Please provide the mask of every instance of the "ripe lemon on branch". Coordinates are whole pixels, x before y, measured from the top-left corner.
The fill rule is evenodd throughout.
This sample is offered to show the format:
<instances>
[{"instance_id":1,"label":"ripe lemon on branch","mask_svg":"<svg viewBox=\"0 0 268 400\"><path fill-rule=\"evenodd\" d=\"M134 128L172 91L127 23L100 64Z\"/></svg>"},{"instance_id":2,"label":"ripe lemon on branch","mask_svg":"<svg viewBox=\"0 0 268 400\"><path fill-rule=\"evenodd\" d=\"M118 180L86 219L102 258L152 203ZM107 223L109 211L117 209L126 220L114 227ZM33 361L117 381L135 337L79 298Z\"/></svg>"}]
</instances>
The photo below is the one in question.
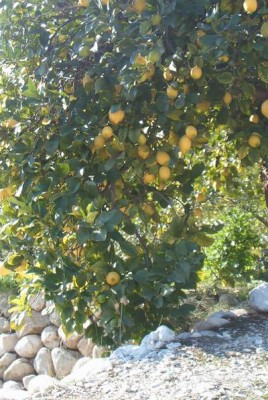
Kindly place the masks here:
<instances>
[{"instance_id":1,"label":"ripe lemon on branch","mask_svg":"<svg viewBox=\"0 0 268 400\"><path fill-rule=\"evenodd\" d=\"M250 136L248 140L248 143L250 147L255 148L259 147L261 143L261 137L259 133L255 132L253 132Z\"/></svg>"},{"instance_id":2,"label":"ripe lemon on branch","mask_svg":"<svg viewBox=\"0 0 268 400\"><path fill-rule=\"evenodd\" d=\"M121 109L121 105L117 104L119 105L115 105L111 106L109 113L109 119L111 123L117 125L121 123L124 119L125 118L125 114L124 110Z\"/></svg>"},{"instance_id":3,"label":"ripe lemon on branch","mask_svg":"<svg viewBox=\"0 0 268 400\"><path fill-rule=\"evenodd\" d=\"M108 285L113 286L117 285L120 281L120 277L119 273L115 272L116 271L112 271L110 272L106 275L105 279Z\"/></svg>"},{"instance_id":4,"label":"ripe lemon on branch","mask_svg":"<svg viewBox=\"0 0 268 400\"><path fill-rule=\"evenodd\" d=\"M198 133L196 127L192 125L189 125L186 127L185 134L189 139L194 139L197 135Z\"/></svg>"}]
</instances>

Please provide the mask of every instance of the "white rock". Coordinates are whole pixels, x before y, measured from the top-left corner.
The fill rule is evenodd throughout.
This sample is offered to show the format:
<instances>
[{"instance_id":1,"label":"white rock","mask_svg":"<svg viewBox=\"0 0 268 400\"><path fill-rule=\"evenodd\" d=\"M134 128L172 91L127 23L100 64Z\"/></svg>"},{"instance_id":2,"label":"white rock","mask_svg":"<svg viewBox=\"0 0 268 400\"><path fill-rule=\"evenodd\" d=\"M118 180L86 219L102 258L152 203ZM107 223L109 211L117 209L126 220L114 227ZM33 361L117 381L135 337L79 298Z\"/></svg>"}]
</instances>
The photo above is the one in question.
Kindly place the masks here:
<instances>
[{"instance_id":1,"label":"white rock","mask_svg":"<svg viewBox=\"0 0 268 400\"><path fill-rule=\"evenodd\" d=\"M33 365L36 371L39 375L43 374L51 376L55 376L55 372L52 360L51 352L52 351L48 349L43 347L38 352L34 360L34 361Z\"/></svg>"},{"instance_id":2,"label":"white rock","mask_svg":"<svg viewBox=\"0 0 268 400\"><path fill-rule=\"evenodd\" d=\"M49 325L50 325L50 320L48 315L43 315L39 312L32 310L31 315L28 315L26 311L23 313L24 325L22 329L18 331L17 332L17 336L20 338L27 335L32 334L40 334L45 327Z\"/></svg>"},{"instance_id":3,"label":"white rock","mask_svg":"<svg viewBox=\"0 0 268 400\"><path fill-rule=\"evenodd\" d=\"M35 373L34 367L30 364L29 360L22 358L20 358L16 360L4 371L3 378L5 381L12 380L18 381L22 381L23 377Z\"/></svg>"},{"instance_id":4,"label":"white rock","mask_svg":"<svg viewBox=\"0 0 268 400\"><path fill-rule=\"evenodd\" d=\"M81 354L85 357L91 356L93 352L94 344L91 338L88 338L82 337L77 344L77 347Z\"/></svg>"},{"instance_id":5,"label":"white rock","mask_svg":"<svg viewBox=\"0 0 268 400\"><path fill-rule=\"evenodd\" d=\"M79 334L75 332L71 333L73 334L68 335L64 333L62 326L60 326L58 330L58 334L63 343L68 349L77 350L77 345L83 336L83 334Z\"/></svg>"},{"instance_id":6,"label":"white rock","mask_svg":"<svg viewBox=\"0 0 268 400\"><path fill-rule=\"evenodd\" d=\"M22 384L18 382L11 380L8 381L3 384L3 389L9 390L8 389L18 390L22 390L23 388Z\"/></svg>"},{"instance_id":7,"label":"white rock","mask_svg":"<svg viewBox=\"0 0 268 400\"><path fill-rule=\"evenodd\" d=\"M3 400L30 400L30 396L29 393L23 390L12 390L0 389L0 399Z\"/></svg>"},{"instance_id":8,"label":"white rock","mask_svg":"<svg viewBox=\"0 0 268 400\"><path fill-rule=\"evenodd\" d=\"M60 342L60 339L58 333L58 328L55 326L49 326L45 328L44 328L41 334L41 339L43 343L48 349L52 349L59 346Z\"/></svg>"},{"instance_id":9,"label":"white rock","mask_svg":"<svg viewBox=\"0 0 268 400\"><path fill-rule=\"evenodd\" d=\"M109 358L100 358L98 359L89 359L87 363L84 364L81 368L77 369L69 375L62 379L61 383L67 384L65 383L70 383L74 381L79 381L98 374L100 373L109 371L113 369L113 365Z\"/></svg>"},{"instance_id":10,"label":"white rock","mask_svg":"<svg viewBox=\"0 0 268 400\"><path fill-rule=\"evenodd\" d=\"M249 305L255 310L261 312L268 312L268 283L262 283L252 290L250 291L249 296Z\"/></svg>"},{"instance_id":11,"label":"white rock","mask_svg":"<svg viewBox=\"0 0 268 400\"><path fill-rule=\"evenodd\" d=\"M257 311L252 308L248 307L244 308L238 308L233 310L233 313L238 317L249 315L257 315Z\"/></svg>"},{"instance_id":12,"label":"white rock","mask_svg":"<svg viewBox=\"0 0 268 400\"><path fill-rule=\"evenodd\" d=\"M37 376L33 374L29 375L28 375L22 378L24 379L22 380L24 388L27 390L28 390L28 387L31 380Z\"/></svg>"},{"instance_id":13,"label":"white rock","mask_svg":"<svg viewBox=\"0 0 268 400\"><path fill-rule=\"evenodd\" d=\"M0 333L9 333L10 331L10 323L8 319L4 317L0 317Z\"/></svg>"},{"instance_id":14,"label":"white rock","mask_svg":"<svg viewBox=\"0 0 268 400\"><path fill-rule=\"evenodd\" d=\"M79 359L74 366L72 370L72 373L83 367L90 359L91 361L91 358L87 357L83 357Z\"/></svg>"},{"instance_id":15,"label":"white rock","mask_svg":"<svg viewBox=\"0 0 268 400\"><path fill-rule=\"evenodd\" d=\"M209 337L217 337L219 336L216 332L208 330L200 330L202 331L194 332L192 334L192 338Z\"/></svg>"},{"instance_id":16,"label":"white rock","mask_svg":"<svg viewBox=\"0 0 268 400\"><path fill-rule=\"evenodd\" d=\"M40 337L41 336L32 334L23 337L18 341L15 347L15 350L17 354L21 357L27 358L31 358L35 357L40 349L43 345Z\"/></svg>"},{"instance_id":17,"label":"white rock","mask_svg":"<svg viewBox=\"0 0 268 400\"><path fill-rule=\"evenodd\" d=\"M192 336L193 335L189 332L183 332L179 334L176 336L176 339L183 340L187 340L191 338Z\"/></svg>"},{"instance_id":18,"label":"white rock","mask_svg":"<svg viewBox=\"0 0 268 400\"><path fill-rule=\"evenodd\" d=\"M18 341L18 338L15 332L11 334L1 334L0 337L0 356L1 356L7 352L13 352L14 350L14 348Z\"/></svg>"},{"instance_id":19,"label":"white rock","mask_svg":"<svg viewBox=\"0 0 268 400\"><path fill-rule=\"evenodd\" d=\"M34 310L38 312L40 312L45 308L46 304L46 303L43 292L39 292L39 293L31 295L28 300L28 303L32 310Z\"/></svg>"},{"instance_id":20,"label":"white rock","mask_svg":"<svg viewBox=\"0 0 268 400\"><path fill-rule=\"evenodd\" d=\"M12 363L13 362L16 360L17 356L15 353L5 353L0 359L0 378L2 378L5 371Z\"/></svg>"},{"instance_id":21,"label":"white rock","mask_svg":"<svg viewBox=\"0 0 268 400\"><path fill-rule=\"evenodd\" d=\"M216 311L208 317L208 319L215 318L220 318L233 320L237 318L237 316L234 312L230 311Z\"/></svg>"},{"instance_id":22,"label":"white rock","mask_svg":"<svg viewBox=\"0 0 268 400\"><path fill-rule=\"evenodd\" d=\"M197 322L192 329L191 332L203 331L207 330L211 330L218 329L225 326L230 325L231 322L232 321L221 318L210 318L209 320Z\"/></svg>"},{"instance_id":23,"label":"white rock","mask_svg":"<svg viewBox=\"0 0 268 400\"><path fill-rule=\"evenodd\" d=\"M149 350L149 348L154 349L156 344L159 340L159 332L155 331L154 331L150 333L143 338L140 344L140 346L147 347Z\"/></svg>"},{"instance_id":24,"label":"white rock","mask_svg":"<svg viewBox=\"0 0 268 400\"><path fill-rule=\"evenodd\" d=\"M122 360L129 359L133 358L134 352L141 348L137 345L124 345L126 346L121 346L114 351L112 353L109 358L112 360L120 359Z\"/></svg>"},{"instance_id":25,"label":"white rock","mask_svg":"<svg viewBox=\"0 0 268 400\"><path fill-rule=\"evenodd\" d=\"M156 331L159 336L159 340L163 342L170 342L174 340L175 340L175 332L166 326L164 325L161 326L156 329Z\"/></svg>"},{"instance_id":26,"label":"white rock","mask_svg":"<svg viewBox=\"0 0 268 400\"><path fill-rule=\"evenodd\" d=\"M31 379L28 385L28 391L30 394L39 393L43 394L50 388L57 386L57 380L47 375L38 375Z\"/></svg>"},{"instance_id":27,"label":"white rock","mask_svg":"<svg viewBox=\"0 0 268 400\"><path fill-rule=\"evenodd\" d=\"M80 353L77 351L69 350L62 348L54 348L51 352L52 359L57 378L60 379L71 373L72 369L77 361L80 357Z\"/></svg>"},{"instance_id":28,"label":"white rock","mask_svg":"<svg viewBox=\"0 0 268 400\"><path fill-rule=\"evenodd\" d=\"M61 319L59 313L57 311L53 311L53 312L49 314L49 316L51 324L56 325L54 326L60 327L61 323Z\"/></svg>"}]
</instances>

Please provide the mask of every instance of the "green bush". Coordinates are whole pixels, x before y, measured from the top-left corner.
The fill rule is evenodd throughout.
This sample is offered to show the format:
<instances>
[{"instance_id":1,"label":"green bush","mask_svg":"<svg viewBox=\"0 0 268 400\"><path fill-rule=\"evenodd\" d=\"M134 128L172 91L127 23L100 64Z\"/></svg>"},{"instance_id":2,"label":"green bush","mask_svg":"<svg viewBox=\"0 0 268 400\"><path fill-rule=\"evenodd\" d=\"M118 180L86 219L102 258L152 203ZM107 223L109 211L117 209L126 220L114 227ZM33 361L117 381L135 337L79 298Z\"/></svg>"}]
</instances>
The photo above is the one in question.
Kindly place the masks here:
<instances>
[{"instance_id":1,"label":"green bush","mask_svg":"<svg viewBox=\"0 0 268 400\"><path fill-rule=\"evenodd\" d=\"M251 214L240 210L236 208L227 211L221 219L224 224L223 228L214 236L215 240L212 246L206 249L206 253L205 268L210 269L214 275L224 283L234 286L236 282L249 281L253 278L257 278L258 272L256 267L261 245L261 238L258 232L258 227Z\"/></svg>"}]
</instances>

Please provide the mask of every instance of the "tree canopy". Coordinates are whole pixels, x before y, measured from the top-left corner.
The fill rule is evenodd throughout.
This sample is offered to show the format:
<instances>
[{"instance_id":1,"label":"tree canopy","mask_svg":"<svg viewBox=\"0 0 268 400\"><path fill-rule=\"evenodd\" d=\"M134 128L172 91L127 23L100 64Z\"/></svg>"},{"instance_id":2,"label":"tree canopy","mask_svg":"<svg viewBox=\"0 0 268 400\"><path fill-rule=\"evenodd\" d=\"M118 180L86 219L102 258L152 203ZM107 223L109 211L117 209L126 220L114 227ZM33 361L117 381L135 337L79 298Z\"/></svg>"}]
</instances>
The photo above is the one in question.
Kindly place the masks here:
<instances>
[{"instance_id":1,"label":"tree canopy","mask_svg":"<svg viewBox=\"0 0 268 400\"><path fill-rule=\"evenodd\" d=\"M268 21L267 0L191 0L88 0L70 1L40 0L16 1L6 0L0 4L1 41L0 56L0 134L1 202L1 245L6 267L28 275L30 282L29 291L44 288L47 298L54 301L68 329L80 331L89 317L88 334L117 341L153 326L162 319L177 318L186 310L178 307L186 289L195 286L203 260L198 242L213 228L200 224L201 207L207 188L199 190L195 184L206 168L211 167L206 185L216 191L234 177L237 181L240 167L266 162L268 141Z\"/></svg>"}]
</instances>

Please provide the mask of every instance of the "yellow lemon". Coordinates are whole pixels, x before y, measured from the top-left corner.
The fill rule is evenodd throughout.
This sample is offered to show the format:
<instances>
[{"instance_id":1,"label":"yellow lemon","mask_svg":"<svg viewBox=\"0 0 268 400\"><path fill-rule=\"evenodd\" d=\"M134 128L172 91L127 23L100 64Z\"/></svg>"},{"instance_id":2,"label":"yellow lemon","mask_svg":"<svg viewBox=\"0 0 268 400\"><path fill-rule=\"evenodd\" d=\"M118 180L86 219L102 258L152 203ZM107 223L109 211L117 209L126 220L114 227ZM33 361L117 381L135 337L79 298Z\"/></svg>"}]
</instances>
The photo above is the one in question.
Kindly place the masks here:
<instances>
[{"instance_id":1,"label":"yellow lemon","mask_svg":"<svg viewBox=\"0 0 268 400\"><path fill-rule=\"evenodd\" d=\"M156 156L156 160L158 164L163 165L167 165L169 163L170 159L170 157L168 153L164 151L157 151Z\"/></svg>"},{"instance_id":2,"label":"yellow lemon","mask_svg":"<svg viewBox=\"0 0 268 400\"><path fill-rule=\"evenodd\" d=\"M10 118L4 122L4 126L7 128L14 128L18 123L18 121L17 121L12 117Z\"/></svg>"},{"instance_id":3,"label":"yellow lemon","mask_svg":"<svg viewBox=\"0 0 268 400\"><path fill-rule=\"evenodd\" d=\"M225 55L221 56L218 58L219 61L224 62L228 62L229 60L229 56Z\"/></svg>"},{"instance_id":4,"label":"yellow lemon","mask_svg":"<svg viewBox=\"0 0 268 400\"><path fill-rule=\"evenodd\" d=\"M124 110L121 109L115 112L109 111L109 118L110 122L116 125L120 123L124 120L125 116L125 114Z\"/></svg>"},{"instance_id":5,"label":"yellow lemon","mask_svg":"<svg viewBox=\"0 0 268 400\"><path fill-rule=\"evenodd\" d=\"M209 111L210 107L210 102L206 100L203 100L197 104L197 111L201 113L205 113L205 112Z\"/></svg>"},{"instance_id":6,"label":"yellow lemon","mask_svg":"<svg viewBox=\"0 0 268 400\"><path fill-rule=\"evenodd\" d=\"M105 279L108 285L113 286L117 285L120 281L120 275L116 272L114 271L109 272L106 276Z\"/></svg>"},{"instance_id":7,"label":"yellow lemon","mask_svg":"<svg viewBox=\"0 0 268 400\"><path fill-rule=\"evenodd\" d=\"M254 13L257 9L258 7L257 0L245 0L243 4L244 10L248 13Z\"/></svg>"},{"instance_id":8,"label":"yellow lemon","mask_svg":"<svg viewBox=\"0 0 268 400\"><path fill-rule=\"evenodd\" d=\"M106 126L102 129L101 134L102 135L104 139L110 139L113 135L113 130L110 126Z\"/></svg>"},{"instance_id":9,"label":"yellow lemon","mask_svg":"<svg viewBox=\"0 0 268 400\"><path fill-rule=\"evenodd\" d=\"M267 119L268 117L268 99L264 101L261 106L261 112Z\"/></svg>"},{"instance_id":10,"label":"yellow lemon","mask_svg":"<svg viewBox=\"0 0 268 400\"><path fill-rule=\"evenodd\" d=\"M147 137L142 133L141 133L138 138L137 141L139 145L145 145L147 141Z\"/></svg>"},{"instance_id":11,"label":"yellow lemon","mask_svg":"<svg viewBox=\"0 0 268 400\"><path fill-rule=\"evenodd\" d=\"M261 34L264 38L268 38L268 22L264 22L261 27L261 31L260 29Z\"/></svg>"},{"instance_id":12,"label":"yellow lemon","mask_svg":"<svg viewBox=\"0 0 268 400\"><path fill-rule=\"evenodd\" d=\"M249 117L249 121L253 123L258 124L259 122L259 116L257 114L253 114Z\"/></svg>"},{"instance_id":13,"label":"yellow lemon","mask_svg":"<svg viewBox=\"0 0 268 400\"><path fill-rule=\"evenodd\" d=\"M170 179L171 177L171 171L169 167L167 166L161 166L159 169L159 179L162 181L166 181Z\"/></svg>"},{"instance_id":14,"label":"yellow lemon","mask_svg":"<svg viewBox=\"0 0 268 400\"><path fill-rule=\"evenodd\" d=\"M143 177L143 181L145 184L149 184L154 183L156 178L155 179L155 175L149 172L145 172Z\"/></svg>"},{"instance_id":15,"label":"yellow lemon","mask_svg":"<svg viewBox=\"0 0 268 400\"><path fill-rule=\"evenodd\" d=\"M144 160L148 158L150 153L150 150L148 146L146 145L142 145L138 146L138 151L137 149L138 155L139 157Z\"/></svg>"},{"instance_id":16,"label":"yellow lemon","mask_svg":"<svg viewBox=\"0 0 268 400\"><path fill-rule=\"evenodd\" d=\"M201 192L197 194L196 199L198 202L203 202L205 199L205 194Z\"/></svg>"},{"instance_id":17,"label":"yellow lemon","mask_svg":"<svg viewBox=\"0 0 268 400\"><path fill-rule=\"evenodd\" d=\"M134 10L138 12L139 13L143 12L146 7L146 0L134 0L133 5Z\"/></svg>"},{"instance_id":18,"label":"yellow lemon","mask_svg":"<svg viewBox=\"0 0 268 400\"><path fill-rule=\"evenodd\" d=\"M153 206L151 204L147 203L145 203L142 207L142 209L147 215L152 216L154 213L155 212Z\"/></svg>"},{"instance_id":19,"label":"yellow lemon","mask_svg":"<svg viewBox=\"0 0 268 400\"><path fill-rule=\"evenodd\" d=\"M255 148L259 147L261 143L260 135L259 134L254 132L254 133L251 134L248 140L248 143L250 147Z\"/></svg>"},{"instance_id":20,"label":"yellow lemon","mask_svg":"<svg viewBox=\"0 0 268 400\"><path fill-rule=\"evenodd\" d=\"M202 69L200 67L196 66L192 68L190 72L191 77L196 80L200 79L202 76Z\"/></svg>"},{"instance_id":21,"label":"yellow lemon","mask_svg":"<svg viewBox=\"0 0 268 400\"><path fill-rule=\"evenodd\" d=\"M227 105L229 105L232 101L232 94L230 92L226 92L224 96L223 97L223 102Z\"/></svg>"},{"instance_id":22,"label":"yellow lemon","mask_svg":"<svg viewBox=\"0 0 268 400\"><path fill-rule=\"evenodd\" d=\"M201 208L200 207L196 207L198 208L195 208L194 213L193 213L195 217L199 218L200 217L203 215L203 212Z\"/></svg>"},{"instance_id":23,"label":"yellow lemon","mask_svg":"<svg viewBox=\"0 0 268 400\"><path fill-rule=\"evenodd\" d=\"M146 58L144 57L140 54L138 54L135 58L135 64L136 64L140 66L145 66L147 62Z\"/></svg>"},{"instance_id":24,"label":"yellow lemon","mask_svg":"<svg viewBox=\"0 0 268 400\"><path fill-rule=\"evenodd\" d=\"M198 134L197 130L194 125L190 125L186 127L185 134L189 139L194 139L197 135Z\"/></svg>"},{"instance_id":25,"label":"yellow lemon","mask_svg":"<svg viewBox=\"0 0 268 400\"><path fill-rule=\"evenodd\" d=\"M191 148L192 144L191 140L188 136L184 135L179 139L179 147L182 154L186 154Z\"/></svg>"},{"instance_id":26,"label":"yellow lemon","mask_svg":"<svg viewBox=\"0 0 268 400\"><path fill-rule=\"evenodd\" d=\"M94 140L94 146L96 150L102 149L105 145L105 140L103 136L101 135L99 135L95 137Z\"/></svg>"},{"instance_id":27,"label":"yellow lemon","mask_svg":"<svg viewBox=\"0 0 268 400\"><path fill-rule=\"evenodd\" d=\"M175 88L171 86L168 86L166 91L168 98L172 100L176 99L179 93L178 89Z\"/></svg>"},{"instance_id":28,"label":"yellow lemon","mask_svg":"<svg viewBox=\"0 0 268 400\"><path fill-rule=\"evenodd\" d=\"M173 76L169 68L165 68L163 74L164 79L167 81L171 81L173 78Z\"/></svg>"}]
</instances>

